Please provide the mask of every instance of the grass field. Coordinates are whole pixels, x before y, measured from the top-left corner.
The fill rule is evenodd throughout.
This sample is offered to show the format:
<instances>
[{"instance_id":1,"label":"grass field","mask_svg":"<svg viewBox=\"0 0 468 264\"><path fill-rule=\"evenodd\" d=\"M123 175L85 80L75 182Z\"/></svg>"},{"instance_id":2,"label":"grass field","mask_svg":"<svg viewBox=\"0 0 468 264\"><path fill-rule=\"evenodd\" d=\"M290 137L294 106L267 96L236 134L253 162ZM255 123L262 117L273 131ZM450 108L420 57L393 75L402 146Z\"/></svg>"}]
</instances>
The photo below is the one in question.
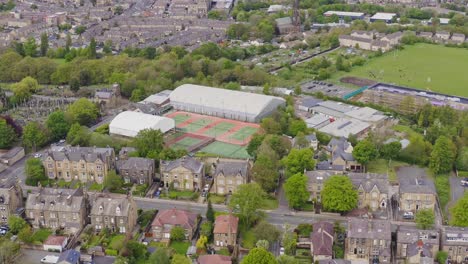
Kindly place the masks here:
<instances>
[{"instance_id":1,"label":"grass field","mask_svg":"<svg viewBox=\"0 0 468 264\"><path fill-rule=\"evenodd\" d=\"M445 47L440 45L424 44L417 44L413 46L405 46L403 50L392 51L380 57L372 59L362 67L353 67L350 73L340 72L331 77L336 80L346 76L352 76L359 77L425 90L468 97L468 52L466 49Z\"/></svg>"},{"instance_id":2,"label":"grass field","mask_svg":"<svg viewBox=\"0 0 468 264\"><path fill-rule=\"evenodd\" d=\"M229 139L241 140L242 141L246 139L252 135L257 132L258 129L253 127L244 127L242 128L230 135Z\"/></svg>"},{"instance_id":3,"label":"grass field","mask_svg":"<svg viewBox=\"0 0 468 264\"><path fill-rule=\"evenodd\" d=\"M203 134L208 135L206 136L216 137L226 133L235 126L233 123L225 122L220 122L213 127L203 132Z\"/></svg>"},{"instance_id":4,"label":"grass field","mask_svg":"<svg viewBox=\"0 0 468 264\"><path fill-rule=\"evenodd\" d=\"M176 149L188 149L188 148L201 142L202 140L197 138L187 137L184 138L178 141L171 145L171 148Z\"/></svg>"},{"instance_id":5,"label":"grass field","mask_svg":"<svg viewBox=\"0 0 468 264\"><path fill-rule=\"evenodd\" d=\"M246 147L217 141L216 141L201 149L200 152L209 153L209 154L218 155L222 157L235 158L243 159L250 158L250 157L246 150Z\"/></svg>"}]
</instances>

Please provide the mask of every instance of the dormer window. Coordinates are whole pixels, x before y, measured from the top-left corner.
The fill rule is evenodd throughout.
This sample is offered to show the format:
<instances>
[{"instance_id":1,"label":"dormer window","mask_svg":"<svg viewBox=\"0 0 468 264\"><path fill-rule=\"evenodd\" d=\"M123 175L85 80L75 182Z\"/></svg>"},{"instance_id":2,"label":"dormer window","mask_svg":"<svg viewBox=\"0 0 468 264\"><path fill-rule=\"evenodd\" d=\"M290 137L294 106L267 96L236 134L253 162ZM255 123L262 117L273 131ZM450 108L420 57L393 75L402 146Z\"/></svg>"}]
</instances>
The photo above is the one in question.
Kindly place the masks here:
<instances>
[{"instance_id":1,"label":"dormer window","mask_svg":"<svg viewBox=\"0 0 468 264\"><path fill-rule=\"evenodd\" d=\"M0 204L4 204L5 203L5 199L4 196L0 196Z\"/></svg>"},{"instance_id":2,"label":"dormer window","mask_svg":"<svg viewBox=\"0 0 468 264\"><path fill-rule=\"evenodd\" d=\"M104 206L100 205L99 210L101 213L103 211L103 207Z\"/></svg>"},{"instance_id":3,"label":"dormer window","mask_svg":"<svg viewBox=\"0 0 468 264\"><path fill-rule=\"evenodd\" d=\"M118 214L118 216L121 212L120 206L117 206L116 209L116 214Z\"/></svg>"}]
</instances>

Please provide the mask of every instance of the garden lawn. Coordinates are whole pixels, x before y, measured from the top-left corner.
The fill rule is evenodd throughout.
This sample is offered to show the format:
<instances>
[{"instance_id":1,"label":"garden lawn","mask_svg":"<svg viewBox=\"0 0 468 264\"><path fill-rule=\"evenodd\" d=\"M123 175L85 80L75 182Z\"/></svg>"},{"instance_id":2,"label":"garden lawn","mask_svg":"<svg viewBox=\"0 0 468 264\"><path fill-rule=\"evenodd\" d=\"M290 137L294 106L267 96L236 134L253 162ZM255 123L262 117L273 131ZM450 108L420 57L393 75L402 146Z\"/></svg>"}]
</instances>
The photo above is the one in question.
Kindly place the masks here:
<instances>
[{"instance_id":1,"label":"garden lawn","mask_svg":"<svg viewBox=\"0 0 468 264\"><path fill-rule=\"evenodd\" d=\"M226 197L222 195L210 194L209 195L209 200L214 204L224 204L226 200Z\"/></svg>"},{"instance_id":2,"label":"garden lawn","mask_svg":"<svg viewBox=\"0 0 468 264\"><path fill-rule=\"evenodd\" d=\"M109 248L119 251L123 248L125 239L125 235L117 235L113 236L109 244Z\"/></svg>"},{"instance_id":3,"label":"garden lawn","mask_svg":"<svg viewBox=\"0 0 468 264\"><path fill-rule=\"evenodd\" d=\"M371 161L367 166L367 168L368 172L382 174L386 174L388 171L389 177L389 181L392 182L398 182L396 172L397 167L408 166L410 165L404 162L393 160L392 160L389 165L389 161L384 159L376 159L378 160Z\"/></svg>"},{"instance_id":4,"label":"garden lawn","mask_svg":"<svg viewBox=\"0 0 468 264\"><path fill-rule=\"evenodd\" d=\"M170 247L174 249L175 250L177 254L185 255L186 254L188 249L190 245L190 243L188 242L171 242Z\"/></svg>"},{"instance_id":5,"label":"garden lawn","mask_svg":"<svg viewBox=\"0 0 468 264\"><path fill-rule=\"evenodd\" d=\"M33 243L38 243L42 244L52 233L52 231L48 229L39 229L32 235L32 239Z\"/></svg>"},{"instance_id":6,"label":"garden lawn","mask_svg":"<svg viewBox=\"0 0 468 264\"><path fill-rule=\"evenodd\" d=\"M348 76L360 77L408 87L454 95L468 97L468 74L466 74L468 67L468 54L467 49L446 47L441 45L425 44L406 45L403 50L397 50L389 52L380 57L373 58L364 65L352 68L350 72L339 72L332 76L333 79L340 79L341 77Z\"/></svg>"}]
</instances>

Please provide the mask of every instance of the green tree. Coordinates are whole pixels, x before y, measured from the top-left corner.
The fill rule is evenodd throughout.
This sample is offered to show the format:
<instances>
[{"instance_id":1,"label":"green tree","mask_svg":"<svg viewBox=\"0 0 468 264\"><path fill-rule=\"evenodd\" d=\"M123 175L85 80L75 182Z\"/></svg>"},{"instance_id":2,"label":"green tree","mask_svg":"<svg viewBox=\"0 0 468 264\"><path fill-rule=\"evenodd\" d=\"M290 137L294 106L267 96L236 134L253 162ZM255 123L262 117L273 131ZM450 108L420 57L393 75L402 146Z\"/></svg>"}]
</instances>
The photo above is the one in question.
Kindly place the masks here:
<instances>
[{"instance_id":1,"label":"green tree","mask_svg":"<svg viewBox=\"0 0 468 264\"><path fill-rule=\"evenodd\" d=\"M175 254L172 258L171 264L192 264L192 261L187 257L183 255Z\"/></svg>"},{"instance_id":2,"label":"green tree","mask_svg":"<svg viewBox=\"0 0 468 264\"><path fill-rule=\"evenodd\" d=\"M86 31L86 27L81 25L79 27L78 25L75 29L75 33L79 35L80 35Z\"/></svg>"},{"instance_id":3,"label":"green tree","mask_svg":"<svg viewBox=\"0 0 468 264\"><path fill-rule=\"evenodd\" d=\"M15 235L19 233L20 231L28 226L27 222L22 218L17 216L10 216L8 219L8 224L10 228L10 232Z\"/></svg>"},{"instance_id":4,"label":"green tree","mask_svg":"<svg viewBox=\"0 0 468 264\"><path fill-rule=\"evenodd\" d=\"M432 210L428 209L423 209L425 210L420 210L416 213L415 217L415 221L419 229L429 229L433 227L435 219L434 217L434 213Z\"/></svg>"},{"instance_id":5,"label":"green tree","mask_svg":"<svg viewBox=\"0 0 468 264\"><path fill-rule=\"evenodd\" d=\"M377 158L378 154L376 147L373 142L369 139L366 139L361 141L354 147L353 152L352 154L355 159L365 167L369 162Z\"/></svg>"},{"instance_id":6,"label":"green tree","mask_svg":"<svg viewBox=\"0 0 468 264\"><path fill-rule=\"evenodd\" d=\"M282 163L286 169L287 175L293 175L298 173L302 173L306 170L313 170L315 166L315 161L313 158L313 153L312 149L308 148L302 149L292 149L287 156L283 158Z\"/></svg>"},{"instance_id":7,"label":"green tree","mask_svg":"<svg viewBox=\"0 0 468 264\"><path fill-rule=\"evenodd\" d=\"M450 139L445 136L440 136L436 141L433 148L430 159L429 166L435 174L445 173L451 171L453 167L455 159L456 147Z\"/></svg>"},{"instance_id":8,"label":"green tree","mask_svg":"<svg viewBox=\"0 0 468 264\"><path fill-rule=\"evenodd\" d=\"M79 145L80 146L87 146L89 143L91 136L87 128L77 123L74 123L70 128L70 129L67 134L66 139L67 143L73 146Z\"/></svg>"},{"instance_id":9,"label":"green tree","mask_svg":"<svg viewBox=\"0 0 468 264\"><path fill-rule=\"evenodd\" d=\"M25 56L35 57L37 54L37 48L38 48L35 40L33 37L29 37L23 45L24 49Z\"/></svg>"},{"instance_id":10,"label":"green tree","mask_svg":"<svg viewBox=\"0 0 468 264\"><path fill-rule=\"evenodd\" d=\"M48 141L47 134L43 127L37 122L29 122L23 129L23 145L28 148L29 148L34 152L35 152L37 147L41 147Z\"/></svg>"},{"instance_id":11,"label":"green tree","mask_svg":"<svg viewBox=\"0 0 468 264\"><path fill-rule=\"evenodd\" d=\"M40 50L41 56L45 56L47 55L48 47L49 49L48 37L46 33L45 33L41 34Z\"/></svg>"},{"instance_id":12,"label":"green tree","mask_svg":"<svg viewBox=\"0 0 468 264\"><path fill-rule=\"evenodd\" d=\"M263 141L265 137L265 135L261 134L254 134L251 139L247 147L247 151L250 156L255 157L256 157L257 151L258 147L259 148Z\"/></svg>"},{"instance_id":13,"label":"green tree","mask_svg":"<svg viewBox=\"0 0 468 264\"><path fill-rule=\"evenodd\" d=\"M295 258L293 256L283 255L282 255L277 258L277 260L278 264L300 264L299 260Z\"/></svg>"},{"instance_id":14,"label":"green tree","mask_svg":"<svg viewBox=\"0 0 468 264\"><path fill-rule=\"evenodd\" d=\"M279 239L280 235L280 231L273 225L264 220L263 220L256 224L255 226L252 230L254 235L257 240L265 240L271 243L273 243Z\"/></svg>"},{"instance_id":15,"label":"green tree","mask_svg":"<svg viewBox=\"0 0 468 264\"><path fill-rule=\"evenodd\" d=\"M295 137L294 136L301 132L303 133L307 131L307 126L305 122L301 119L291 119L289 123L288 130L288 135Z\"/></svg>"},{"instance_id":16,"label":"green tree","mask_svg":"<svg viewBox=\"0 0 468 264\"><path fill-rule=\"evenodd\" d=\"M402 147L400 142L396 141L388 144L383 145L381 149L380 150L380 156L388 160L394 159L398 156L400 152Z\"/></svg>"},{"instance_id":17,"label":"green tree","mask_svg":"<svg viewBox=\"0 0 468 264\"><path fill-rule=\"evenodd\" d=\"M201 235L199 239L198 239L196 243L196 247L199 249L205 249L206 247L207 242L208 244L208 240L207 236Z\"/></svg>"},{"instance_id":18,"label":"green tree","mask_svg":"<svg viewBox=\"0 0 468 264\"><path fill-rule=\"evenodd\" d=\"M451 221L451 225L462 227L468 227L468 192L465 192L464 196L456 202L456 203L451 209L452 218Z\"/></svg>"},{"instance_id":19,"label":"green tree","mask_svg":"<svg viewBox=\"0 0 468 264\"><path fill-rule=\"evenodd\" d=\"M255 248L251 250L250 249L249 255L245 256L241 263L242 264L277 264L277 262L274 256L269 252L263 248Z\"/></svg>"},{"instance_id":20,"label":"green tree","mask_svg":"<svg viewBox=\"0 0 468 264\"><path fill-rule=\"evenodd\" d=\"M37 186L39 182L47 180L47 176L45 175L45 171L41 160L36 158L31 158L26 161L25 168L26 179L25 181L26 185L33 186Z\"/></svg>"},{"instance_id":21,"label":"green tree","mask_svg":"<svg viewBox=\"0 0 468 264\"><path fill-rule=\"evenodd\" d=\"M48 116L48 117L46 121L46 126L48 131L49 131L52 142L53 141L64 139L70 129L70 125L66 119L65 114L63 111L58 110L53 112Z\"/></svg>"},{"instance_id":22,"label":"green tree","mask_svg":"<svg viewBox=\"0 0 468 264\"><path fill-rule=\"evenodd\" d=\"M215 221L215 212L214 212L212 204L210 199L208 200L206 216L207 220L208 221L212 223L216 222Z\"/></svg>"},{"instance_id":23,"label":"green tree","mask_svg":"<svg viewBox=\"0 0 468 264\"><path fill-rule=\"evenodd\" d=\"M298 225L296 229L298 234L303 237L309 237L311 232L313 231L313 226L310 224L304 223L302 223Z\"/></svg>"},{"instance_id":24,"label":"green tree","mask_svg":"<svg viewBox=\"0 0 468 264\"><path fill-rule=\"evenodd\" d=\"M170 264L170 255L167 249L162 247L158 247L155 252L152 253L149 258L149 263L168 264Z\"/></svg>"},{"instance_id":25,"label":"green tree","mask_svg":"<svg viewBox=\"0 0 468 264\"><path fill-rule=\"evenodd\" d=\"M294 139L294 147L299 148L299 149L306 148L310 147L310 144L305 135L303 132L299 132Z\"/></svg>"},{"instance_id":26,"label":"green tree","mask_svg":"<svg viewBox=\"0 0 468 264\"><path fill-rule=\"evenodd\" d=\"M99 111L96 105L92 102L85 98L80 98L69 106L66 113L70 118L73 122L77 122L81 125L89 125L96 121L99 115Z\"/></svg>"},{"instance_id":27,"label":"green tree","mask_svg":"<svg viewBox=\"0 0 468 264\"><path fill-rule=\"evenodd\" d=\"M139 132L133 141L134 145L137 149L140 156L143 157L147 157L158 158L160 151L164 148L163 136L162 132L159 130L148 129L144 129Z\"/></svg>"},{"instance_id":28,"label":"green tree","mask_svg":"<svg viewBox=\"0 0 468 264\"><path fill-rule=\"evenodd\" d=\"M307 201L310 195L307 189L307 185L308 181L306 176L302 173L297 173L287 179L284 185L284 189L285 193L288 203L291 208L298 209L302 208Z\"/></svg>"},{"instance_id":29,"label":"green tree","mask_svg":"<svg viewBox=\"0 0 468 264\"><path fill-rule=\"evenodd\" d=\"M121 192L124 184L124 181L122 177L116 174L116 173L114 170L110 170L105 177L104 183L104 187L111 192Z\"/></svg>"},{"instance_id":30,"label":"green tree","mask_svg":"<svg viewBox=\"0 0 468 264\"><path fill-rule=\"evenodd\" d=\"M28 100L31 96L31 94L37 91L39 87L37 80L31 77L28 76L24 78L19 82L14 84L11 87L17 101L21 101Z\"/></svg>"},{"instance_id":31,"label":"green tree","mask_svg":"<svg viewBox=\"0 0 468 264\"><path fill-rule=\"evenodd\" d=\"M176 226L171 229L170 236L171 241L182 241L186 239L185 235L185 231L184 228L179 226Z\"/></svg>"},{"instance_id":32,"label":"green tree","mask_svg":"<svg viewBox=\"0 0 468 264\"><path fill-rule=\"evenodd\" d=\"M287 255L294 255L295 253L296 248L297 244L297 234L291 230L290 226L287 224L286 224L282 239L282 243L284 247L286 256Z\"/></svg>"},{"instance_id":33,"label":"green tree","mask_svg":"<svg viewBox=\"0 0 468 264\"><path fill-rule=\"evenodd\" d=\"M448 253L443 251L438 251L436 255L436 259L438 263L446 263L448 257Z\"/></svg>"},{"instance_id":34,"label":"green tree","mask_svg":"<svg viewBox=\"0 0 468 264\"><path fill-rule=\"evenodd\" d=\"M67 34L66 39L66 43L65 48L67 54L69 52L72 45L72 41L71 36L70 34Z\"/></svg>"},{"instance_id":35,"label":"green tree","mask_svg":"<svg viewBox=\"0 0 468 264\"><path fill-rule=\"evenodd\" d=\"M9 239L5 238L0 238L0 263L14 263L20 249L20 245L18 243L14 242Z\"/></svg>"},{"instance_id":36,"label":"green tree","mask_svg":"<svg viewBox=\"0 0 468 264\"><path fill-rule=\"evenodd\" d=\"M468 171L468 147L463 147L460 151L456 163L457 170L466 171Z\"/></svg>"},{"instance_id":37,"label":"green tree","mask_svg":"<svg viewBox=\"0 0 468 264\"><path fill-rule=\"evenodd\" d=\"M14 142L17 138L17 136L13 128L7 123L5 119L0 118L0 148L6 148L11 147Z\"/></svg>"},{"instance_id":38,"label":"green tree","mask_svg":"<svg viewBox=\"0 0 468 264\"><path fill-rule=\"evenodd\" d=\"M254 164L251 171L254 180L267 192L273 191L277 185L278 177L279 176L275 162L276 160L270 156L266 154L260 153L257 157L257 159Z\"/></svg>"},{"instance_id":39,"label":"green tree","mask_svg":"<svg viewBox=\"0 0 468 264\"><path fill-rule=\"evenodd\" d=\"M209 238L212 236L212 232L213 228L212 222L205 221L207 222L203 222L200 227L200 235L203 235Z\"/></svg>"},{"instance_id":40,"label":"green tree","mask_svg":"<svg viewBox=\"0 0 468 264\"><path fill-rule=\"evenodd\" d=\"M354 188L351 181L347 176L339 175L332 176L324 182L324 187L321 195L323 207L327 210L332 211L342 212L346 212L356 208L358 201L358 193Z\"/></svg>"},{"instance_id":41,"label":"green tree","mask_svg":"<svg viewBox=\"0 0 468 264\"><path fill-rule=\"evenodd\" d=\"M260 124L261 128L268 134L281 134L282 132L281 125L272 118L270 117L269 117L262 119L262 120Z\"/></svg>"},{"instance_id":42,"label":"green tree","mask_svg":"<svg viewBox=\"0 0 468 264\"><path fill-rule=\"evenodd\" d=\"M75 92L75 93L79 91L81 83L80 85L80 79L77 77L72 77L70 78L68 83L71 91Z\"/></svg>"},{"instance_id":43,"label":"green tree","mask_svg":"<svg viewBox=\"0 0 468 264\"><path fill-rule=\"evenodd\" d=\"M229 207L239 214L243 222L248 226L250 226L257 215L257 210L264 202L264 198L266 194L260 186L256 183L251 183L238 186L237 190L232 196L229 205Z\"/></svg>"},{"instance_id":44,"label":"green tree","mask_svg":"<svg viewBox=\"0 0 468 264\"><path fill-rule=\"evenodd\" d=\"M265 250L269 250L269 242L266 240L258 240L256 243L256 247L259 248L264 248Z\"/></svg>"}]
</instances>

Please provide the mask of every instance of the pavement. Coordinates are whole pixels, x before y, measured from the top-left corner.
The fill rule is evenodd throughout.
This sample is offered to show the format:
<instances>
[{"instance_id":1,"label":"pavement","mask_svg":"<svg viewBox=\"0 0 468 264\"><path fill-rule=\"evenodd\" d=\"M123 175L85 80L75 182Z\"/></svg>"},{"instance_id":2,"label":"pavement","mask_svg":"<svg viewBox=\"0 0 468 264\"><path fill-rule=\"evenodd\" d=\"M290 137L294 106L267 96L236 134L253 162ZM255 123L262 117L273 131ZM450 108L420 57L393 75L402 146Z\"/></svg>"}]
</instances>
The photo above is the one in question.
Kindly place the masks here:
<instances>
[{"instance_id":1,"label":"pavement","mask_svg":"<svg viewBox=\"0 0 468 264\"><path fill-rule=\"evenodd\" d=\"M454 173L451 173L449 180L450 184L450 192L451 194L450 201L445 209L447 213L447 217L450 222L451 219L450 210L447 210L451 207L461 198L463 197L464 193L468 191L468 188L461 185L461 181L462 179L461 177L457 177Z\"/></svg>"},{"instance_id":2,"label":"pavement","mask_svg":"<svg viewBox=\"0 0 468 264\"><path fill-rule=\"evenodd\" d=\"M48 255L53 255L58 256L61 254L52 252L37 250L21 249L20 256L19 255L16 262L18 263L25 264L35 264L40 263L40 259L41 259Z\"/></svg>"}]
</instances>

